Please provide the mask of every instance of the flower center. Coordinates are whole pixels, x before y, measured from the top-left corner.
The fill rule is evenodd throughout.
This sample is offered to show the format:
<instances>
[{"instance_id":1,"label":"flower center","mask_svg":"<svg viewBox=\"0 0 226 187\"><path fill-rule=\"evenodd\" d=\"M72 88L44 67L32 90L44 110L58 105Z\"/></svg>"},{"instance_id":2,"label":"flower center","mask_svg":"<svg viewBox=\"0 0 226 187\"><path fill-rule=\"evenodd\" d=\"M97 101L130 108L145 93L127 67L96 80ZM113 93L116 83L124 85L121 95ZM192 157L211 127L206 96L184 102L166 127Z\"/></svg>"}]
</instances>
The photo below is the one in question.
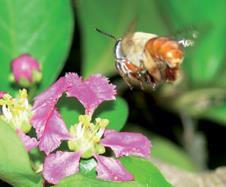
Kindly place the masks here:
<instances>
[{"instance_id":1,"label":"flower center","mask_svg":"<svg viewBox=\"0 0 226 187\"><path fill-rule=\"evenodd\" d=\"M19 94L14 99L11 95L7 94L4 94L2 98L0 100L0 105L2 108L2 113L0 114L0 118L4 121L8 123L12 127L15 129L20 129L25 133L29 131L31 127L30 123L30 119L32 114L31 111L31 107L28 102L26 89L22 89L24 90L19 90Z\"/></svg>"},{"instance_id":2,"label":"flower center","mask_svg":"<svg viewBox=\"0 0 226 187\"><path fill-rule=\"evenodd\" d=\"M101 154L105 152L105 148L100 143L100 141L109 122L107 119L96 118L94 123L91 122L91 117L88 115L80 115L79 118L79 122L78 124L71 127L70 131L73 137L74 138L67 142L70 150L81 152L83 158L87 158L91 157L94 153L99 154Z\"/></svg>"}]
</instances>

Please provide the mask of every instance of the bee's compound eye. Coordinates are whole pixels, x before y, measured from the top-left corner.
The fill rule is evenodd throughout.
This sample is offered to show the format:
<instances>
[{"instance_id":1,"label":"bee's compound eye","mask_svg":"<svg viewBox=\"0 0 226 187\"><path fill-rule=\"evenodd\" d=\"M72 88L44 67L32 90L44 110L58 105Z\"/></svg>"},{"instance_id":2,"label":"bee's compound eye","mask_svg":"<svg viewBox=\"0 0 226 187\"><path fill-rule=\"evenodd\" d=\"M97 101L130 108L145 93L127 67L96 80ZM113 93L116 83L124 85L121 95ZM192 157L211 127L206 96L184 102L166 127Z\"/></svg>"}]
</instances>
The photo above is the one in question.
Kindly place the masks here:
<instances>
[{"instance_id":1,"label":"bee's compound eye","mask_svg":"<svg viewBox=\"0 0 226 187\"><path fill-rule=\"evenodd\" d=\"M125 55L124 57L121 46L121 40L118 40L115 45L114 50L114 52L116 60L121 59L119 60L125 59Z\"/></svg>"}]
</instances>

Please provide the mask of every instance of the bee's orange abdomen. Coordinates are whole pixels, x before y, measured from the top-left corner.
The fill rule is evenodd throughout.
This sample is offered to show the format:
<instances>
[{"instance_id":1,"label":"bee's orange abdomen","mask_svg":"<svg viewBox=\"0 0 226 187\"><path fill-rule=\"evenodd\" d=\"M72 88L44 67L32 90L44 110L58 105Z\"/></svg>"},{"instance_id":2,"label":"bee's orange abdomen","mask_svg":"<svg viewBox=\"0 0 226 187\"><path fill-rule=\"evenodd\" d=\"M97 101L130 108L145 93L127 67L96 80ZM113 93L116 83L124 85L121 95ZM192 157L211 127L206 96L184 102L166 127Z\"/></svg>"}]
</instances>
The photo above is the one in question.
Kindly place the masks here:
<instances>
[{"instance_id":1,"label":"bee's orange abdomen","mask_svg":"<svg viewBox=\"0 0 226 187\"><path fill-rule=\"evenodd\" d=\"M154 59L160 61L164 61L168 63L170 67L174 67L178 64L180 64L183 60L184 54L182 49L181 48L179 43L173 40L169 39L165 37L156 37L151 39L146 43L145 48Z\"/></svg>"}]
</instances>

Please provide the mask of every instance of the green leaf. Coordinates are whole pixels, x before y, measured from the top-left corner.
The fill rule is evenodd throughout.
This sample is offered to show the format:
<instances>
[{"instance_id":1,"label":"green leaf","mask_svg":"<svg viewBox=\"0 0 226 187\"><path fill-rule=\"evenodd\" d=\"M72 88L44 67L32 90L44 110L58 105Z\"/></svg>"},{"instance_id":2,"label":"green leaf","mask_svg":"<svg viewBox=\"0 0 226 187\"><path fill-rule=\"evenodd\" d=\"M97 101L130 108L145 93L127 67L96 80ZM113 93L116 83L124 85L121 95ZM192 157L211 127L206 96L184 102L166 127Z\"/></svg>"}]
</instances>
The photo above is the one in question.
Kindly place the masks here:
<instances>
[{"instance_id":1,"label":"green leaf","mask_svg":"<svg viewBox=\"0 0 226 187\"><path fill-rule=\"evenodd\" d=\"M116 0L112 1L98 0L89 1L91 0L79 0L75 2L77 3L78 16L81 28L82 35L83 51L83 55L82 74L86 76L92 73L96 73L109 74L115 73L114 57L113 52L114 45L115 41L111 39L101 35L95 31L95 28L98 28L106 32L108 32L114 35L118 38L122 37L125 33L130 32L140 31L161 34L167 33L167 30L161 19L160 15L160 11L157 9L155 0L145 0L141 1L137 0ZM137 26L137 30L131 30L132 25Z\"/></svg>"},{"instance_id":2,"label":"green leaf","mask_svg":"<svg viewBox=\"0 0 226 187\"><path fill-rule=\"evenodd\" d=\"M0 179L7 182L12 185L16 187L40 187L42 186L41 182L41 176L38 176L40 175L34 173L31 167L31 164L27 153L25 150L21 141L14 131L9 126L4 123L0 121L0 153L1 151L0 158Z\"/></svg>"},{"instance_id":3,"label":"green leaf","mask_svg":"<svg viewBox=\"0 0 226 187\"><path fill-rule=\"evenodd\" d=\"M93 118L94 119L98 117L103 119L104 118L108 119L110 122L108 128L116 130L121 130L125 124L126 121L128 116L128 108L127 104L122 98L118 97L113 101L106 101L99 106L98 107L95 112ZM78 116L82 114L84 114L84 109L82 105L74 98L68 98L65 97L61 98L58 104L58 107L62 116L62 117L66 123L67 127L70 128L70 127L78 122Z\"/></svg>"},{"instance_id":4,"label":"green leaf","mask_svg":"<svg viewBox=\"0 0 226 187\"><path fill-rule=\"evenodd\" d=\"M120 159L122 163L126 168L126 169L134 175L135 179L135 181L125 182L109 182L90 177L87 177L80 174L76 174L67 178L63 180L57 185L55 186L60 187L72 186L89 187L107 187L105 186L112 187L144 187L148 186L157 187L167 187L171 186L165 179L160 172L155 166L150 163L150 161L141 158L131 157L124 157Z\"/></svg>"},{"instance_id":5,"label":"green leaf","mask_svg":"<svg viewBox=\"0 0 226 187\"><path fill-rule=\"evenodd\" d=\"M75 175L68 177L61 181L56 187L66 187L71 186L88 187L123 187L141 187L141 185L140 185L135 182L125 182L121 183L115 182L109 182L101 180L95 179L97 178L92 178L79 174L75 174Z\"/></svg>"},{"instance_id":6,"label":"green leaf","mask_svg":"<svg viewBox=\"0 0 226 187\"><path fill-rule=\"evenodd\" d=\"M189 157L184 151L174 144L168 140L162 137L157 136L155 135L151 135L151 141L154 146L151 148L152 156L168 163L183 169L190 171L197 171L197 167L195 165Z\"/></svg>"},{"instance_id":7,"label":"green leaf","mask_svg":"<svg viewBox=\"0 0 226 187\"><path fill-rule=\"evenodd\" d=\"M110 122L107 128L113 129L119 131L123 128L126 122L128 115L128 106L124 99L117 97L115 101L108 101L101 104L97 109L94 114L94 118L96 117L105 118L109 120Z\"/></svg>"},{"instance_id":8,"label":"green leaf","mask_svg":"<svg viewBox=\"0 0 226 187\"><path fill-rule=\"evenodd\" d=\"M176 27L182 26L183 23L190 24L194 24L198 23L202 25L207 24L220 25L219 21L223 21L221 23L225 22L225 20L222 16L222 14L221 14L224 9L225 1L223 0L219 0L216 4L214 0L199 0L198 2L195 0L184 1L186 2L179 0L170 1L172 0L167 0L165 1L159 1L158 4L160 4L164 14L172 21L173 26L178 26ZM191 14L191 11L195 12L195 14Z\"/></svg>"},{"instance_id":9,"label":"green leaf","mask_svg":"<svg viewBox=\"0 0 226 187\"><path fill-rule=\"evenodd\" d=\"M41 65L43 74L43 81L39 91L40 91L49 86L56 78L62 68L70 46L73 28L73 17L71 5L71 0L57 0L53 1L49 0L31 0L33 1L21 0L14 1L8 0L1 0L0 3L0 55L1 69L5 70L0 72L0 77L1 82L0 84L1 90L13 91L13 90L9 82L10 66L11 61L18 56L24 53L28 53L38 60Z\"/></svg>"},{"instance_id":10,"label":"green leaf","mask_svg":"<svg viewBox=\"0 0 226 187\"><path fill-rule=\"evenodd\" d=\"M63 96L60 100L56 107L58 107L63 118L68 128L69 128L73 125L77 123L78 123L78 116L82 114L84 114L84 109L80 102L77 99L73 98L69 98L65 96Z\"/></svg>"},{"instance_id":11,"label":"green leaf","mask_svg":"<svg viewBox=\"0 0 226 187\"><path fill-rule=\"evenodd\" d=\"M157 168L149 161L145 159L136 157L123 157L120 159L122 162L122 163L126 168L126 169L134 175L137 182L141 184L143 186L163 187L167 187L171 186L165 179L161 173L158 168Z\"/></svg>"},{"instance_id":12,"label":"green leaf","mask_svg":"<svg viewBox=\"0 0 226 187\"><path fill-rule=\"evenodd\" d=\"M79 163L80 168L79 170L81 173L82 174L86 176L92 177L96 177L96 163L95 159L91 158L92 159L84 160L86 159L80 160L80 165Z\"/></svg>"}]
</instances>

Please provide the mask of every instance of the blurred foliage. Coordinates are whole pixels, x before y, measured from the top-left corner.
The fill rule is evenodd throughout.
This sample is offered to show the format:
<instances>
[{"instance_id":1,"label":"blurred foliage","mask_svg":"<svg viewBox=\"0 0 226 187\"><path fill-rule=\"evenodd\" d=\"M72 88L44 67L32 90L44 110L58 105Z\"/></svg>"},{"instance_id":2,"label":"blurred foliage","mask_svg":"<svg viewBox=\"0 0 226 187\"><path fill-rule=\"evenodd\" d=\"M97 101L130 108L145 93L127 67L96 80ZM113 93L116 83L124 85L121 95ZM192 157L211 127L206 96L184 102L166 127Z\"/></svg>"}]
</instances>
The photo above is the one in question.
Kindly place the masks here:
<instances>
[{"instance_id":1,"label":"blurred foliage","mask_svg":"<svg viewBox=\"0 0 226 187\"><path fill-rule=\"evenodd\" d=\"M198 2L194 0L189 1L171 0L164 1L148 0L139 1L135 0L130 1L124 0L123 2L118 0L107 2L103 0L94 1L84 0L77 0L76 5L78 11L79 25L81 30L83 59L82 68L82 73L86 76L92 73L101 72L108 75L115 74L113 49L115 41L99 34L95 32L95 28L99 28L119 38L128 32L139 31L147 32L170 36L176 38L191 38L194 32L198 32L198 37L195 41L195 45L185 50L185 58L182 69L182 80L179 84L174 86L170 85L163 86L158 92L154 93L160 105L178 113L184 112L193 117L200 118L205 117L226 124L226 120L224 116L219 114L215 115L211 112L217 107L218 111L225 111L224 101L226 97L226 82L224 76L226 70L224 69L225 63L226 22L222 13L226 4L224 0L216 2L213 0L206 1L202 0Z\"/></svg>"},{"instance_id":2,"label":"blurred foliage","mask_svg":"<svg viewBox=\"0 0 226 187\"><path fill-rule=\"evenodd\" d=\"M163 11L163 15L165 19L167 19L168 24L172 28L180 30L183 29L187 29L186 27L193 26L199 32L197 40L193 50L185 56L184 69L192 87L209 86L210 82L215 83L213 84L218 85L219 72L225 63L225 49L226 27L226 21L222 15L226 2L223 0L216 1L212 0L201 0L197 2L196 0L185 1L175 0L168 0L164 1L157 1ZM225 83L224 85L219 85L226 87Z\"/></svg>"},{"instance_id":3,"label":"blurred foliage","mask_svg":"<svg viewBox=\"0 0 226 187\"><path fill-rule=\"evenodd\" d=\"M98 0L89 1L91 0L79 0L75 2L78 11L79 25L81 30L82 42L82 53L83 58L82 67L82 74L86 76L90 75L92 73L98 73L100 72L107 75L111 75L116 72L114 64L113 51L114 43L115 41L111 39L106 37L95 31L95 28L98 28L106 32L113 34L116 38L120 38L128 32L132 32L136 30L157 33L162 34L166 34L167 32L166 28L162 21L154 0L144 0L140 1L136 0L116 0L112 1Z\"/></svg>"},{"instance_id":4,"label":"blurred foliage","mask_svg":"<svg viewBox=\"0 0 226 187\"><path fill-rule=\"evenodd\" d=\"M154 137L152 134L151 138L153 146L152 149L152 156L175 166L188 171L197 171L197 167L189 157L189 155L184 152L181 148L177 146L173 143L166 139L165 138L154 135Z\"/></svg>"},{"instance_id":5,"label":"blurred foliage","mask_svg":"<svg viewBox=\"0 0 226 187\"><path fill-rule=\"evenodd\" d=\"M199 32L198 37L193 47L186 51L183 66L183 78L181 83L173 89L163 89L159 100L162 100L163 106L166 105L165 102L169 101L169 108L179 112L186 112L193 117L200 118L204 117L210 119L226 124L226 121L224 111L226 110L224 104L226 96L226 82L224 76L226 71L225 67L226 63L225 47L226 33L226 21L222 15L226 2L223 0L217 2L212 0L204 1L205 0L197 1L193 0L189 1L181 1L177 0L173 1L168 0L166 1L158 1L159 8L163 10L163 17L171 27L180 30L184 27L187 28L192 26L194 28Z\"/></svg>"}]
</instances>

